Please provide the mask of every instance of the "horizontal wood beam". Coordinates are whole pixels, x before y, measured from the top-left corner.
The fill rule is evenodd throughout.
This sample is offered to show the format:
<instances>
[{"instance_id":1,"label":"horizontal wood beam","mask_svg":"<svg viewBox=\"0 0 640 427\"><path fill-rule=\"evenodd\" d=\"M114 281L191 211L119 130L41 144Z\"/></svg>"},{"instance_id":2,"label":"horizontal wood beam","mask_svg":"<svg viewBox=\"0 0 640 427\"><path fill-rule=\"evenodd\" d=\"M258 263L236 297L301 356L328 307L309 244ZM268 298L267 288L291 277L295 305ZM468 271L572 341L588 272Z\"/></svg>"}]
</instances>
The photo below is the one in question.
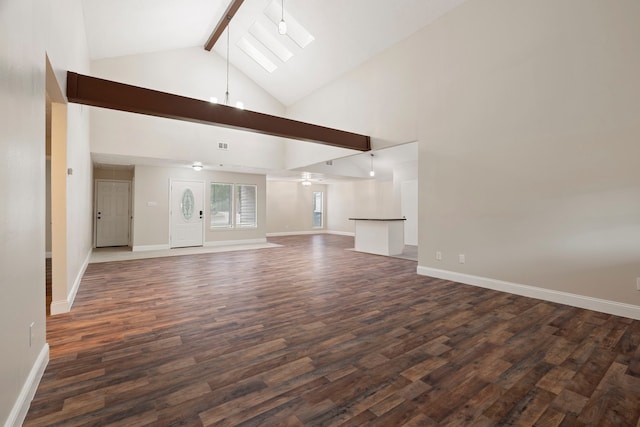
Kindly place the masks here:
<instances>
[{"instance_id":1,"label":"horizontal wood beam","mask_svg":"<svg viewBox=\"0 0 640 427\"><path fill-rule=\"evenodd\" d=\"M354 133L289 119L200 100L84 75L71 72L67 72L67 97L69 102L135 113L218 126L304 141L317 143L361 151L370 151L370 136Z\"/></svg>"},{"instance_id":2,"label":"horizontal wood beam","mask_svg":"<svg viewBox=\"0 0 640 427\"><path fill-rule=\"evenodd\" d=\"M229 24L231 20L235 14L242 4L244 0L232 0L218 23L204 46L205 50L210 51L213 47L222 34Z\"/></svg>"}]
</instances>

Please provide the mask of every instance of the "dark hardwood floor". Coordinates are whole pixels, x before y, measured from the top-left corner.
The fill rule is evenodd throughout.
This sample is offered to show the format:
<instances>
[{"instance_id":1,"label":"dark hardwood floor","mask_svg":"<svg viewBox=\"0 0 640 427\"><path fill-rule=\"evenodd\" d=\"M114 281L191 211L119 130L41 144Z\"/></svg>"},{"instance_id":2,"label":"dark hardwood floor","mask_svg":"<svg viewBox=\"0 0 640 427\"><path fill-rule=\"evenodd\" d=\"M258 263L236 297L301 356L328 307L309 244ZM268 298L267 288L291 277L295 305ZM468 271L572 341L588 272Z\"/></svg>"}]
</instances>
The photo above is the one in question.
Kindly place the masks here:
<instances>
[{"instance_id":1,"label":"dark hardwood floor","mask_svg":"<svg viewBox=\"0 0 640 427\"><path fill-rule=\"evenodd\" d=\"M271 239L285 246L280 248L92 264L87 269L71 313L48 317L47 338L51 348L51 359L26 419L25 426L178 426L277 426L373 425L377 426L486 425L590 426L595 425L637 426L640 414L640 322L600 313L416 275L414 261L363 254L344 249L353 247L353 239L341 236L320 235Z\"/></svg>"}]
</instances>

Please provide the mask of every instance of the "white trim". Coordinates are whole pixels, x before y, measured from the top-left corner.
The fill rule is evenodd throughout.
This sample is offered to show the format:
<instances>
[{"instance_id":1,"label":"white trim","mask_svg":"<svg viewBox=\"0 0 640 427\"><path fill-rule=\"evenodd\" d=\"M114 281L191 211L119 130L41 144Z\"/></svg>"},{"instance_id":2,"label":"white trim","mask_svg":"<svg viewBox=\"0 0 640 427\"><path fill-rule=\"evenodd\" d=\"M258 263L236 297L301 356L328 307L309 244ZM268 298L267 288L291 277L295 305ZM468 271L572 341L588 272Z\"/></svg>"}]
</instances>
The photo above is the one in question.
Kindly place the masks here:
<instances>
[{"instance_id":1,"label":"white trim","mask_svg":"<svg viewBox=\"0 0 640 427\"><path fill-rule=\"evenodd\" d=\"M80 285L81 281L89 263L91 256L92 252L90 249L86 257L80 270L77 275L72 288L67 298L68 306L68 311L70 311L74 302L76 295Z\"/></svg>"},{"instance_id":2,"label":"white trim","mask_svg":"<svg viewBox=\"0 0 640 427\"><path fill-rule=\"evenodd\" d=\"M30 371L18 397L5 423L5 427L13 427L22 425L30 407L30 404L34 397L39 384L49 361L49 346L46 342L42 348Z\"/></svg>"},{"instance_id":3,"label":"white trim","mask_svg":"<svg viewBox=\"0 0 640 427\"><path fill-rule=\"evenodd\" d=\"M267 233L266 236L269 237L289 236L302 235L327 234L325 230L322 230L318 229L320 230L310 231L303 231L283 232L279 232Z\"/></svg>"},{"instance_id":4,"label":"white trim","mask_svg":"<svg viewBox=\"0 0 640 427\"><path fill-rule=\"evenodd\" d=\"M50 311L51 315L55 315L60 314L67 313L71 310L66 299L65 300L53 301L51 302L50 307Z\"/></svg>"},{"instance_id":5,"label":"white trim","mask_svg":"<svg viewBox=\"0 0 640 427\"><path fill-rule=\"evenodd\" d=\"M170 245L168 244L162 244L158 245L141 245L133 246L132 248L132 252L141 251L151 251L162 250L166 250L170 249Z\"/></svg>"},{"instance_id":6,"label":"white trim","mask_svg":"<svg viewBox=\"0 0 640 427\"><path fill-rule=\"evenodd\" d=\"M52 257L52 253L51 251L47 251L46 253L45 251L45 258L47 259L51 259Z\"/></svg>"},{"instance_id":7,"label":"white trim","mask_svg":"<svg viewBox=\"0 0 640 427\"><path fill-rule=\"evenodd\" d=\"M54 301L50 304L50 311L51 315L55 315L60 314L67 313L70 311L73 304L82 279L91 258L92 250L90 250L87 255L83 263L83 264L75 278L74 283L70 291L67 295L66 300Z\"/></svg>"},{"instance_id":8,"label":"white trim","mask_svg":"<svg viewBox=\"0 0 640 427\"><path fill-rule=\"evenodd\" d=\"M230 246L232 245L255 244L260 244L267 243L267 238L258 238L256 239L246 239L236 240L214 241L208 241L204 243L204 247Z\"/></svg>"},{"instance_id":9,"label":"white trim","mask_svg":"<svg viewBox=\"0 0 640 427\"><path fill-rule=\"evenodd\" d=\"M481 287L548 301L596 311L640 320L640 306L622 303L560 291L542 288L499 280L450 271L421 266L417 266L417 274L427 276L438 278Z\"/></svg>"},{"instance_id":10,"label":"white trim","mask_svg":"<svg viewBox=\"0 0 640 427\"><path fill-rule=\"evenodd\" d=\"M355 232L337 231L326 231L327 234L338 235L353 237L355 237Z\"/></svg>"},{"instance_id":11,"label":"white trim","mask_svg":"<svg viewBox=\"0 0 640 427\"><path fill-rule=\"evenodd\" d=\"M304 235L325 234L340 235L354 237L356 233L352 232L332 231L324 229L316 229L318 230L306 231L280 232L274 232L265 234L268 237L292 236L299 235Z\"/></svg>"}]
</instances>

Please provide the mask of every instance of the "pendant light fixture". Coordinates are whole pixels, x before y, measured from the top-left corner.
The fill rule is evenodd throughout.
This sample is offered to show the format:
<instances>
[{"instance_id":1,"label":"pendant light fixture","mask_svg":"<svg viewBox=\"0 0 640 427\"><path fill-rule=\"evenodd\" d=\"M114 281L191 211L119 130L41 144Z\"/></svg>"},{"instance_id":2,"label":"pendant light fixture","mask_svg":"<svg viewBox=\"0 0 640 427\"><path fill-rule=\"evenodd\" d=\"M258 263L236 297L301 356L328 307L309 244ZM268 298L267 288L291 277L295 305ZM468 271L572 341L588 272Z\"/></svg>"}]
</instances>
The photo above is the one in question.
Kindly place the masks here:
<instances>
[{"instance_id":1,"label":"pendant light fixture","mask_svg":"<svg viewBox=\"0 0 640 427\"><path fill-rule=\"evenodd\" d=\"M278 25L278 31L280 35L286 35L287 31L287 25L284 19L284 0L282 0L282 9L281 20Z\"/></svg>"},{"instance_id":2,"label":"pendant light fixture","mask_svg":"<svg viewBox=\"0 0 640 427\"><path fill-rule=\"evenodd\" d=\"M229 68L230 60L229 56L230 48L230 22L231 18L229 15L227 18L229 21L227 27L227 47L226 70L226 89L224 103L225 105L229 105Z\"/></svg>"},{"instance_id":3,"label":"pendant light fixture","mask_svg":"<svg viewBox=\"0 0 640 427\"><path fill-rule=\"evenodd\" d=\"M372 153L370 154L371 158L370 169L369 175L370 177L374 177L375 176L375 172L373 166L373 162L374 154Z\"/></svg>"},{"instance_id":4,"label":"pendant light fixture","mask_svg":"<svg viewBox=\"0 0 640 427\"><path fill-rule=\"evenodd\" d=\"M227 16L227 19L229 22L226 28L227 34L227 44L226 49L227 53L226 62L226 88L224 100L224 105L229 105L230 101L229 83L230 65L230 26L231 16ZM235 104L236 108L240 109L244 109L244 105L242 101L237 101ZM210 97L210 102L214 103L218 103L218 97Z\"/></svg>"}]
</instances>

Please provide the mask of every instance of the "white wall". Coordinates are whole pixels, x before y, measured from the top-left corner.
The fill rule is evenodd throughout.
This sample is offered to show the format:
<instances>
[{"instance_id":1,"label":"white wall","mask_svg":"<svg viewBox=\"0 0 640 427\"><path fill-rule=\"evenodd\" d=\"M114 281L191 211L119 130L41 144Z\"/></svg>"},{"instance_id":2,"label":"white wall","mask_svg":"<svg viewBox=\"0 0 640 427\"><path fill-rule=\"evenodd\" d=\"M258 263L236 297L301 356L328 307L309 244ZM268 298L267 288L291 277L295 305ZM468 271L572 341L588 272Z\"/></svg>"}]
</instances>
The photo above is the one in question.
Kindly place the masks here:
<instances>
[{"instance_id":1,"label":"white wall","mask_svg":"<svg viewBox=\"0 0 640 427\"><path fill-rule=\"evenodd\" d=\"M136 166L134 174L133 209L133 250L143 250L164 247L168 248L170 244L169 229L170 180L184 180L201 181L205 183L205 233L204 244L265 239L267 226L266 219L266 179L264 175L244 174L205 170L197 172L189 168L176 168L145 166ZM223 230L210 228L210 186L212 182L239 184L252 184L257 185L258 195L258 228Z\"/></svg>"},{"instance_id":2,"label":"white wall","mask_svg":"<svg viewBox=\"0 0 640 427\"><path fill-rule=\"evenodd\" d=\"M635 289L640 270L640 169L634 164L640 153L640 87L635 76L640 75L640 25L640 3L634 0L542 1L470 0L416 34L288 109L291 116L332 126L354 124L352 129L387 140L419 139L419 265L435 274L434 269L456 273L459 280L477 277L528 285L537 289L576 295L576 304L594 298L606 300L625 310L623 303L640 306L640 293ZM466 254L466 264L458 264L458 254ZM435 252L442 251L444 260L435 262Z\"/></svg>"},{"instance_id":3,"label":"white wall","mask_svg":"<svg viewBox=\"0 0 640 427\"><path fill-rule=\"evenodd\" d=\"M87 107L75 104L67 104L67 145L66 149L67 167L73 170L73 174L67 176L66 195L67 199L66 218L67 223L66 240L66 300L55 301L55 289L52 305L63 311L69 310L79 286L80 281L87 265L92 246L93 196L92 167L89 145L89 111ZM47 55L55 72L62 92L66 94L66 70L72 70L82 73L89 73L89 60L82 7L80 0L59 0L47 3L46 8L48 14L45 47Z\"/></svg>"},{"instance_id":4,"label":"white wall","mask_svg":"<svg viewBox=\"0 0 640 427\"><path fill-rule=\"evenodd\" d=\"M420 56L413 50L417 47L406 41L385 52L286 109L290 118L364 134L371 136L373 149L416 140L418 136L418 92L415 85L421 78L417 67Z\"/></svg>"},{"instance_id":5,"label":"white wall","mask_svg":"<svg viewBox=\"0 0 640 427\"><path fill-rule=\"evenodd\" d=\"M95 153L176 160L188 164L194 161L200 161L206 164L243 165L249 167L276 169L284 167L285 140L276 137L206 125L91 107L91 150ZM214 53L206 51L200 47L189 48L97 60L91 62L91 74L97 77L209 101L209 96L217 96L221 103L224 97L226 78L226 62ZM237 100L243 100L246 109L281 116L285 113L284 107L260 87L235 68L230 69L230 92L232 105ZM226 142L229 146L228 151L217 150L217 142Z\"/></svg>"},{"instance_id":6,"label":"white wall","mask_svg":"<svg viewBox=\"0 0 640 427\"><path fill-rule=\"evenodd\" d=\"M406 245L418 245L418 225L419 221L418 214L418 160L401 163L394 166L393 177L393 182L394 204L400 208L394 216L407 218L404 224L404 240Z\"/></svg>"},{"instance_id":7,"label":"white wall","mask_svg":"<svg viewBox=\"0 0 640 427\"><path fill-rule=\"evenodd\" d=\"M0 423L20 424L48 357L48 348L45 343L45 296L44 292L45 208L45 51L59 70L73 64L81 68L86 58L80 2L76 0L45 2L30 0L5 0L0 3L0 112L0 187L3 199L12 202L0 204L0 269L3 273L0 285L4 295L0 300L0 340L2 347L0 370ZM79 228L88 222L82 216L90 214L81 198L83 184L70 184L70 192L77 202ZM79 150L78 157L83 158L83 147L89 147L83 132L74 133L72 144ZM70 236L70 242L79 248L86 248L84 231L80 230L77 235ZM69 119L72 128L85 126L83 115L72 112ZM29 329L33 322L33 333L31 343ZM78 180L87 178L76 174Z\"/></svg>"}]
</instances>

